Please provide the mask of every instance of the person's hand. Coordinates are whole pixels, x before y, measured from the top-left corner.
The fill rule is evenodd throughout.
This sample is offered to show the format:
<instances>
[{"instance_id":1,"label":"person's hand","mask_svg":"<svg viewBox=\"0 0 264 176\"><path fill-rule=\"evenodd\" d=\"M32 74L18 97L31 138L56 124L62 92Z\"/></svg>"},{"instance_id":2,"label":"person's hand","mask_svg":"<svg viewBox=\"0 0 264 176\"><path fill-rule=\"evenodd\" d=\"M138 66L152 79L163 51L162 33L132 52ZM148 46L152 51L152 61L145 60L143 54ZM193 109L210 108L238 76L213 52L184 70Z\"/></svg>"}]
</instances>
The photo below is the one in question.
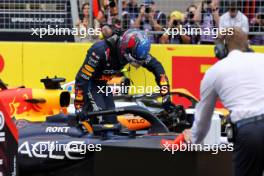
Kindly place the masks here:
<instances>
[{"instance_id":1,"label":"person's hand","mask_svg":"<svg viewBox=\"0 0 264 176\"><path fill-rule=\"evenodd\" d=\"M218 13L219 8L218 7L217 3L213 2L212 2L211 6L212 10L212 13Z\"/></svg>"},{"instance_id":2,"label":"person's hand","mask_svg":"<svg viewBox=\"0 0 264 176\"><path fill-rule=\"evenodd\" d=\"M183 131L183 134L186 142L192 142L191 137L191 129L187 129Z\"/></svg>"},{"instance_id":3,"label":"person's hand","mask_svg":"<svg viewBox=\"0 0 264 176\"><path fill-rule=\"evenodd\" d=\"M81 23L81 21L79 19L76 24L77 27L79 27Z\"/></svg>"},{"instance_id":4,"label":"person's hand","mask_svg":"<svg viewBox=\"0 0 264 176\"><path fill-rule=\"evenodd\" d=\"M256 17L254 18L252 18L250 22L250 24L254 24L259 23L260 19L259 21Z\"/></svg>"},{"instance_id":5,"label":"person's hand","mask_svg":"<svg viewBox=\"0 0 264 176\"><path fill-rule=\"evenodd\" d=\"M171 28L173 27L173 18L170 18L169 22L168 23L168 27Z\"/></svg>"},{"instance_id":6,"label":"person's hand","mask_svg":"<svg viewBox=\"0 0 264 176\"><path fill-rule=\"evenodd\" d=\"M162 105L165 110L169 113L173 112L174 108L175 110L175 105L171 102L171 98L170 95L166 95L162 97Z\"/></svg>"},{"instance_id":7,"label":"person's hand","mask_svg":"<svg viewBox=\"0 0 264 176\"><path fill-rule=\"evenodd\" d=\"M181 22L180 21L175 19L176 18L171 18L169 22L169 28L178 28L179 29L180 28L180 24ZM178 21L178 23L175 27L174 21Z\"/></svg>"},{"instance_id":8,"label":"person's hand","mask_svg":"<svg viewBox=\"0 0 264 176\"><path fill-rule=\"evenodd\" d=\"M154 18L155 12L151 11L152 12L148 13L148 17L150 21L154 21Z\"/></svg>"},{"instance_id":9,"label":"person's hand","mask_svg":"<svg viewBox=\"0 0 264 176\"><path fill-rule=\"evenodd\" d=\"M145 16L145 6L141 6L140 9L139 17L141 18Z\"/></svg>"},{"instance_id":10,"label":"person's hand","mask_svg":"<svg viewBox=\"0 0 264 176\"><path fill-rule=\"evenodd\" d=\"M98 13L97 18L96 16L96 21L97 19L99 23L104 23L106 20L104 15L102 11L100 10Z\"/></svg>"},{"instance_id":11,"label":"person's hand","mask_svg":"<svg viewBox=\"0 0 264 176\"><path fill-rule=\"evenodd\" d=\"M82 23L84 27L85 26L87 29L89 26L89 21L86 19L84 19Z\"/></svg>"},{"instance_id":12,"label":"person's hand","mask_svg":"<svg viewBox=\"0 0 264 176\"><path fill-rule=\"evenodd\" d=\"M87 120L85 113L82 108L78 108L80 109L76 109L75 113L77 118L79 121L83 121Z\"/></svg>"}]
</instances>

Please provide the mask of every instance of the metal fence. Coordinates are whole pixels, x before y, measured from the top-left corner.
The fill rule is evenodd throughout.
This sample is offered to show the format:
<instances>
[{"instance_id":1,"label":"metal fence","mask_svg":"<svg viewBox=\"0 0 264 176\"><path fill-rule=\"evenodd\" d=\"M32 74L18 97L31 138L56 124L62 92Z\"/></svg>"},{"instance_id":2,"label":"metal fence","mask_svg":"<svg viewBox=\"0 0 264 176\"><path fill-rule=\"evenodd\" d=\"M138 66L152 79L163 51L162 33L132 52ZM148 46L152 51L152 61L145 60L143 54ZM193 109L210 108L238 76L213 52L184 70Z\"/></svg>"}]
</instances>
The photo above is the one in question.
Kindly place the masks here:
<instances>
[{"instance_id":1,"label":"metal fence","mask_svg":"<svg viewBox=\"0 0 264 176\"><path fill-rule=\"evenodd\" d=\"M52 27L58 26L59 27L72 27L72 22L71 5L70 0L0 0L0 31L9 32L27 32L31 30L31 28L44 28L49 25Z\"/></svg>"},{"instance_id":2,"label":"metal fence","mask_svg":"<svg viewBox=\"0 0 264 176\"><path fill-rule=\"evenodd\" d=\"M262 36L262 41L264 41L264 0L100 0L98 1L104 14L104 22L111 22L110 18L119 18L122 22L121 24L123 28L139 28L147 31L150 35L154 35L153 39L159 37L164 33L164 28L171 28L179 26L179 25L191 27L202 27L210 25L215 28L230 27L241 27L249 36L257 38L258 36ZM226 17L231 15L226 15L228 14L233 14L233 17ZM93 0L88 0L92 3L96 2ZM205 24L210 23L212 24Z\"/></svg>"},{"instance_id":3,"label":"metal fence","mask_svg":"<svg viewBox=\"0 0 264 176\"><path fill-rule=\"evenodd\" d=\"M170 14L174 11L178 11L182 13L186 17L189 5L195 5L197 8L203 1L203 9L201 10L205 10L207 2L211 2L214 4L212 8L217 8L219 12L219 16L223 15L224 13L229 11L230 8L234 8L230 6L230 2L235 2L235 8L243 13L244 15L248 17L249 23L260 14L264 14L264 1L262 0L152 0L98 0L99 4L103 5L103 1L107 1L109 5L112 1L116 2L116 3L118 10L119 17L121 17L124 12L125 11L129 11L129 15L133 17L133 16L137 16L140 14L138 10L130 11L127 9L131 9L129 5L132 1L136 2L136 8L140 8L147 1L148 4L151 4L151 2L155 2L155 10L159 10L162 12L169 18ZM85 2L89 2L92 3L95 1L93 0L79 0L81 4ZM106 8L102 8L106 11L107 11L112 8L108 5ZM126 7L127 8L122 8L124 3ZM166 19L166 22L168 22L168 19Z\"/></svg>"},{"instance_id":4,"label":"metal fence","mask_svg":"<svg viewBox=\"0 0 264 176\"><path fill-rule=\"evenodd\" d=\"M159 34L159 35L164 33L163 28L167 28L182 23L182 25L189 23L200 26L205 22L204 18L209 13L216 12L219 18L225 13L231 10L239 10L242 14L246 16L249 26L249 35L264 35L264 0L234 0L236 5L230 5L230 0L144 0L0 0L0 31L17 32L22 32L29 31L33 28L44 28L48 26L54 27L71 28L75 26L78 20L82 15L82 4L88 1L90 5L89 14L89 24L93 24L93 28L96 22L99 24L110 23L115 19L120 19L123 28L133 28L137 27L142 28L150 33ZM219 23L215 16L211 16L213 22L216 27ZM200 11L200 16L197 17L197 11ZM99 18L98 13L104 14ZM239 19L238 17L236 22L239 23Z\"/></svg>"}]
</instances>

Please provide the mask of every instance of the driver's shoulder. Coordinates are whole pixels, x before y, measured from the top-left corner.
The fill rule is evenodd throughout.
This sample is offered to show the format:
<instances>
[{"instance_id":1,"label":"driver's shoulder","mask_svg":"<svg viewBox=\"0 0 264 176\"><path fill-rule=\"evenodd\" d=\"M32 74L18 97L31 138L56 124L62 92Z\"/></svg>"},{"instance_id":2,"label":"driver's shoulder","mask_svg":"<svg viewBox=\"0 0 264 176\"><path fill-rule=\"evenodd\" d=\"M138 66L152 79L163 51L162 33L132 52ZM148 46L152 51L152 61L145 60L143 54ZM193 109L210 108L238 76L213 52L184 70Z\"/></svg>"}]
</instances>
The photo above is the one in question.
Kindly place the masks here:
<instances>
[{"instance_id":1,"label":"driver's shoulder","mask_svg":"<svg viewBox=\"0 0 264 176\"><path fill-rule=\"evenodd\" d=\"M91 49L101 51L105 51L105 50L108 46L104 40L101 40L95 43L91 46Z\"/></svg>"}]
</instances>

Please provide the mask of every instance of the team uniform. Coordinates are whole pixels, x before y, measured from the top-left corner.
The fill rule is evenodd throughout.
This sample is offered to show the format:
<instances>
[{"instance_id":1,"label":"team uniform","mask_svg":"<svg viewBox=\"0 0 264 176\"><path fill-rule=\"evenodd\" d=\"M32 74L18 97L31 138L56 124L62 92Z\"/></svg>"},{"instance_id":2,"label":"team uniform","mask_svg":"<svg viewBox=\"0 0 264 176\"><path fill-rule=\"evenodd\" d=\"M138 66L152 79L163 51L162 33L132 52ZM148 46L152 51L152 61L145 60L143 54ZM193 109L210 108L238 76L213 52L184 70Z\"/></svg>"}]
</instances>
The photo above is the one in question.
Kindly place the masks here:
<instances>
[{"instance_id":1,"label":"team uniform","mask_svg":"<svg viewBox=\"0 0 264 176\"><path fill-rule=\"evenodd\" d=\"M122 47L129 47L130 44L132 48L135 44L134 38L129 37L128 36L129 40L126 46L120 46L119 43L122 42L118 36L114 36L108 40L99 41L92 46L88 51L85 59L83 64L78 72L76 76L75 85L75 102L74 102L77 113L84 112L98 111L102 110L113 109L116 107L115 106L112 93L111 95L100 92L100 90L105 90L108 81L121 72L125 65L127 65L131 61L125 57L128 52L126 48L124 51ZM155 75L156 81L157 83L163 91L161 93L165 96L163 97L168 97L169 91L169 85L168 80L165 74L165 70L159 61L146 52L143 52L144 57L144 61L142 65L144 67ZM115 115L107 115L101 119L103 123L116 123L117 121ZM170 98L166 98L167 104L170 102ZM81 118L86 119L81 114ZM93 121L93 123L97 123L99 121ZM123 37L123 41L127 38ZM149 48L145 49L149 51Z\"/></svg>"},{"instance_id":2,"label":"team uniform","mask_svg":"<svg viewBox=\"0 0 264 176\"><path fill-rule=\"evenodd\" d=\"M191 138L193 143L201 143L209 130L212 116L217 98L219 97L227 109L231 112L230 117L235 126L236 131L234 145L234 164L235 176L262 176L264 169L264 89L264 81L263 76L264 72L263 67L264 65L263 54L251 53L243 53L235 49L234 51L230 52L226 58L217 63L207 71L201 84L201 100L196 108L195 119L193 126L191 130L192 134Z\"/></svg>"}]
</instances>

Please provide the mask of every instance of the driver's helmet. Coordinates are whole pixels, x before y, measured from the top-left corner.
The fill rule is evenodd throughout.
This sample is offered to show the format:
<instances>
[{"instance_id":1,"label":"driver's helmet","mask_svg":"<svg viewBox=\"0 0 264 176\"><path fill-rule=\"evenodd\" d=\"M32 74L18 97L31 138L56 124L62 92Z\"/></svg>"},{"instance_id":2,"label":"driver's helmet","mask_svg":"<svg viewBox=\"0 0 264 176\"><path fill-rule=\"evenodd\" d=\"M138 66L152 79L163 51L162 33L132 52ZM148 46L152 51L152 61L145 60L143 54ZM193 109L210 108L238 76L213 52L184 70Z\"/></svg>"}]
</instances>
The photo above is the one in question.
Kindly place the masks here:
<instances>
[{"instance_id":1,"label":"driver's helmet","mask_svg":"<svg viewBox=\"0 0 264 176\"><path fill-rule=\"evenodd\" d=\"M121 55L130 63L134 62L141 65L146 62L146 61L149 57L150 47L151 47L151 43L146 33L146 32L136 29L128 29L122 36L122 37L120 41L120 47Z\"/></svg>"}]
</instances>

